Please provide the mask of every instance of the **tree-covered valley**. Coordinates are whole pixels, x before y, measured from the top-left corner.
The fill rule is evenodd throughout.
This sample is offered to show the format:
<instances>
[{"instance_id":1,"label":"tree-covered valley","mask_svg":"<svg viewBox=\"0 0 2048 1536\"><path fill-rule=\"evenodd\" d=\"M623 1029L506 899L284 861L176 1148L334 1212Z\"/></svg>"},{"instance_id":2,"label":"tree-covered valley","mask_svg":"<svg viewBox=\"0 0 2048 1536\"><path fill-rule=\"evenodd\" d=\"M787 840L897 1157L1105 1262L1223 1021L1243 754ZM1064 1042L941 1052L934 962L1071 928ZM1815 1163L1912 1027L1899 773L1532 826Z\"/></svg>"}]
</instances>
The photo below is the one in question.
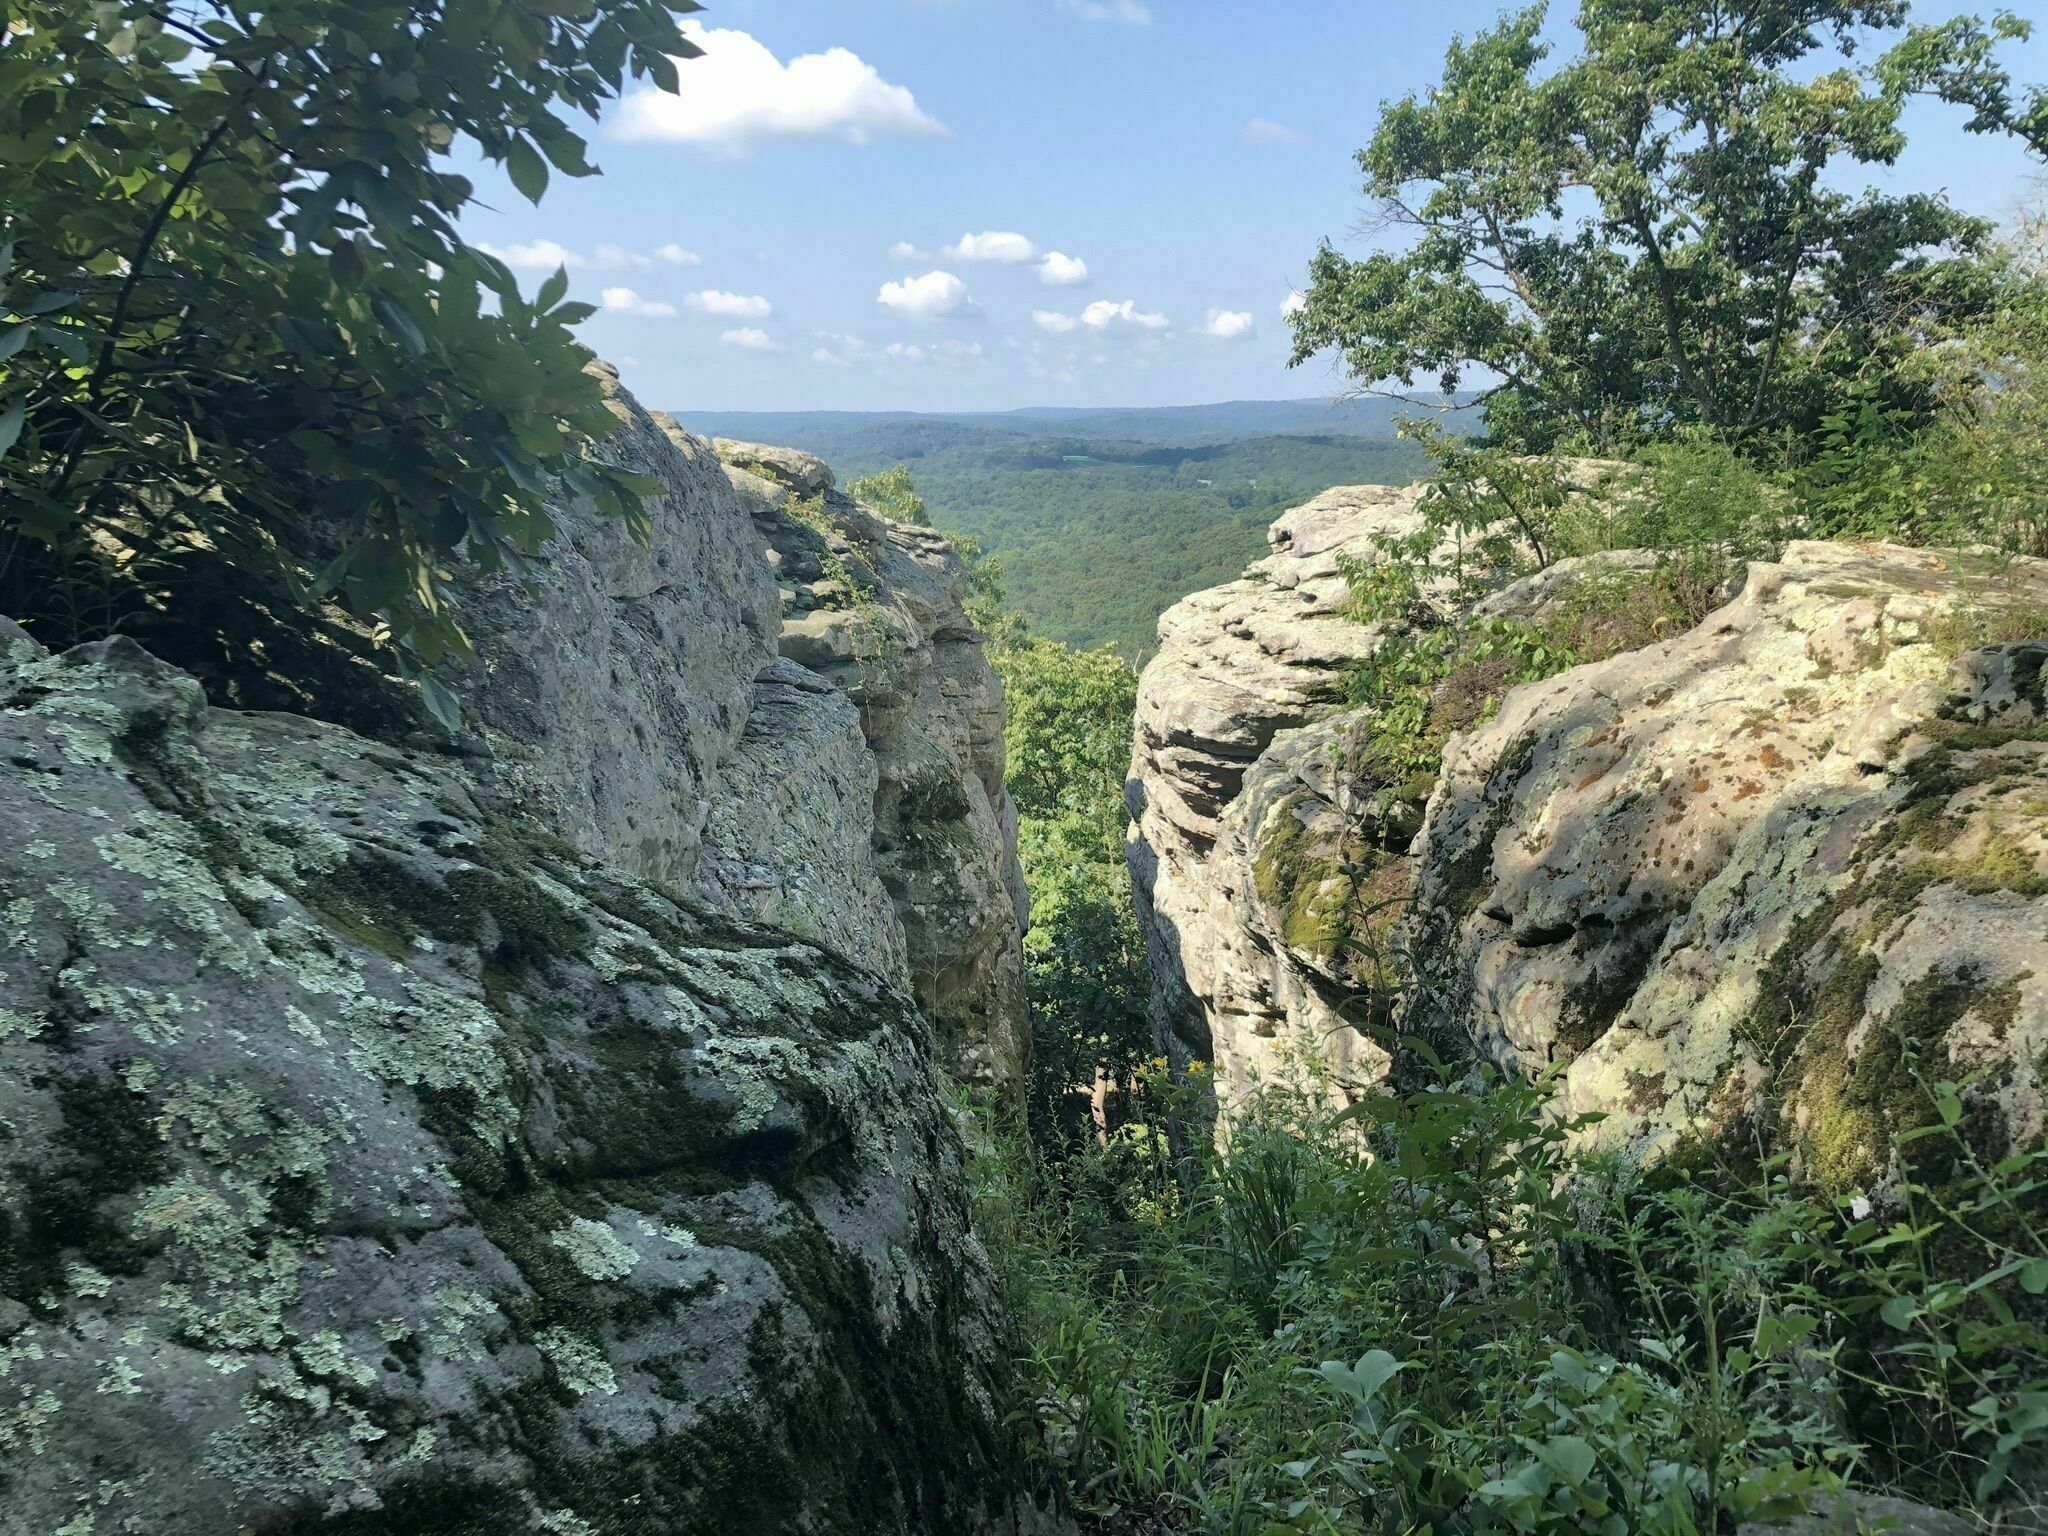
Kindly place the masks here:
<instances>
[{"instance_id":1,"label":"tree-covered valley","mask_svg":"<svg viewBox=\"0 0 2048 1536\"><path fill-rule=\"evenodd\" d=\"M1152 654L1156 618L1180 596L1232 577L1264 549L1266 528L1278 513L1338 484L1406 484L1427 460L1395 435L1395 412L1384 403L1306 401L1144 412L1036 413L984 419L678 414L678 421L707 435L767 439L818 453L845 474L865 476L901 464L911 470L935 526L968 537L999 564L1008 601L1038 634L1086 649L1106 645L1134 663Z\"/></svg>"}]
</instances>

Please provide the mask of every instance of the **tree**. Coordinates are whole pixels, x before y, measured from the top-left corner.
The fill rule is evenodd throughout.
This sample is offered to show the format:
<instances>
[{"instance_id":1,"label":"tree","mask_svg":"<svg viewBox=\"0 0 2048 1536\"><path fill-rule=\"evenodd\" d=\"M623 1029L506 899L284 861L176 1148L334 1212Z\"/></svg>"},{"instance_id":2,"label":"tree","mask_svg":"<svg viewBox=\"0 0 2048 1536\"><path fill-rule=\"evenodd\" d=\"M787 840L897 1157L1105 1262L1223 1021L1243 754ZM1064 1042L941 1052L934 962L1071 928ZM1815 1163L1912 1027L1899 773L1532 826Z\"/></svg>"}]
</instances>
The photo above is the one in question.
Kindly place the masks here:
<instances>
[{"instance_id":1,"label":"tree","mask_svg":"<svg viewBox=\"0 0 2048 1536\"><path fill-rule=\"evenodd\" d=\"M1406 249L1350 259L1325 242L1294 326L1294 363L1332 346L1364 387L1411 390L1427 380L1449 395L1478 379L1489 435L1506 446L1539 451L1565 441L1606 452L1692 425L1751 448L1772 437L1807 441L1860 377L1884 380L1892 408L1925 416L1934 408L1896 361L1992 305L1998 269L1975 258L1990 229L1935 197L1843 192L1844 168L1890 164L1902 150L1901 107L1926 67L1811 67L1826 48L1852 60L1865 40L1903 25L1903 0L1583 0L1583 54L1546 74L1540 5L1450 48L1440 85L1387 106L1359 161L1385 230L1410 236Z\"/></svg>"},{"instance_id":2,"label":"tree","mask_svg":"<svg viewBox=\"0 0 2048 1536\"><path fill-rule=\"evenodd\" d=\"M13 0L0 41L0 605L58 643L118 628L171 629L225 623L193 596L224 563L268 613L332 598L396 645L412 670L464 644L444 601L452 568L514 566L552 533L541 503L556 481L608 511L638 519L645 482L590 456L614 424L571 329L591 308L564 301L568 277L558 270L529 302L506 267L462 239L456 221L476 189L450 166L458 149L503 165L518 191L537 201L553 173L591 175L584 144L559 114L595 111L635 76L675 90L677 58L696 53L675 22L696 0L277 0L256 8L215 0Z\"/></svg>"},{"instance_id":3,"label":"tree","mask_svg":"<svg viewBox=\"0 0 2048 1536\"><path fill-rule=\"evenodd\" d=\"M2021 139L2034 154L2048 157L2048 89L2040 86L2016 87L2008 70L1996 59L1998 44L2030 40L2033 24L2003 11L1988 24L1975 17L1959 17L1941 25L1915 28L1879 62L1880 76L1897 92L1928 95L1972 109L1966 130L1975 133L2009 133Z\"/></svg>"},{"instance_id":4,"label":"tree","mask_svg":"<svg viewBox=\"0 0 2048 1536\"><path fill-rule=\"evenodd\" d=\"M847 486L848 494L856 501L887 518L920 526L930 526L930 519L924 498L916 491L907 465L897 464L890 469L856 479Z\"/></svg>"}]
</instances>

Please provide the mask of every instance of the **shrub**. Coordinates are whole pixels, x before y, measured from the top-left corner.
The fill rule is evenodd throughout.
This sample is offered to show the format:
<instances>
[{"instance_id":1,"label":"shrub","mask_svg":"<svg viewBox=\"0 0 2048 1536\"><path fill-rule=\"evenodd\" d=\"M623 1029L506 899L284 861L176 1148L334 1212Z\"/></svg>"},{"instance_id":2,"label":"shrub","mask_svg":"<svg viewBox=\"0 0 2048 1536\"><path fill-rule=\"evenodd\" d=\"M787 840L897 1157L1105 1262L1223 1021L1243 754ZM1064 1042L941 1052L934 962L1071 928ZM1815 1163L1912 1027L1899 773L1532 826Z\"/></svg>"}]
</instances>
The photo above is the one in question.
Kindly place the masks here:
<instances>
[{"instance_id":1,"label":"shrub","mask_svg":"<svg viewBox=\"0 0 2048 1536\"><path fill-rule=\"evenodd\" d=\"M415 669L464 644L445 601L455 571L516 567L552 532L542 503L555 479L604 510L637 520L646 483L589 455L614 424L571 330L591 309L565 301L567 275L558 271L529 302L502 264L462 239L456 223L476 189L450 166L459 146L504 166L520 192L538 200L551 174L591 175L582 142L559 113L593 112L632 76L676 88L675 57L695 53L674 22L695 0L374 0L340 9L324 0L278 0L257 10L35 0L11 6L0 48L0 606L56 645L118 629L148 629L161 649L232 653L295 609L334 599ZM203 594L225 587L244 599L225 609Z\"/></svg>"}]
</instances>

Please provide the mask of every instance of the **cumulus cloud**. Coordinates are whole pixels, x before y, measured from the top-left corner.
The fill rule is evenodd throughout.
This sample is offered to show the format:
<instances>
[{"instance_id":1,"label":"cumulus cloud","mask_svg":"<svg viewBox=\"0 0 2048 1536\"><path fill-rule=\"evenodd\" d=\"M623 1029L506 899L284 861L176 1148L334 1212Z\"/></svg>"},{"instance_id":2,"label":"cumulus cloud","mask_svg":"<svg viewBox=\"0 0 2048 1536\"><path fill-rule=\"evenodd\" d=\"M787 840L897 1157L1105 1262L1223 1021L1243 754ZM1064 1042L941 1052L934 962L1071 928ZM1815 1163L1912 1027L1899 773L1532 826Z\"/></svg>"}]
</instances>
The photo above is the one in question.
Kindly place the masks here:
<instances>
[{"instance_id":1,"label":"cumulus cloud","mask_svg":"<svg viewBox=\"0 0 2048 1536\"><path fill-rule=\"evenodd\" d=\"M877 302L902 315L920 319L933 319L954 315L969 305L969 295L965 283L954 274L941 270L934 270L922 276L883 284L877 295Z\"/></svg>"},{"instance_id":2,"label":"cumulus cloud","mask_svg":"<svg viewBox=\"0 0 2048 1536\"><path fill-rule=\"evenodd\" d=\"M772 312L772 305L764 296L747 295L721 290L705 290L688 295L685 302L690 309L699 313L742 319L760 319L768 317Z\"/></svg>"},{"instance_id":3,"label":"cumulus cloud","mask_svg":"<svg viewBox=\"0 0 2048 1536\"><path fill-rule=\"evenodd\" d=\"M936 361L946 366L960 366L984 360L986 353L981 342L964 342L949 339L940 343L933 349L932 354Z\"/></svg>"},{"instance_id":4,"label":"cumulus cloud","mask_svg":"<svg viewBox=\"0 0 2048 1536\"><path fill-rule=\"evenodd\" d=\"M1240 141L1248 145L1259 146L1289 145L1303 142L1303 135L1294 129L1282 123L1267 119L1254 117L1240 132Z\"/></svg>"},{"instance_id":5,"label":"cumulus cloud","mask_svg":"<svg viewBox=\"0 0 2048 1536\"><path fill-rule=\"evenodd\" d=\"M736 149L777 140L831 139L862 146L881 136L940 138L949 130L919 107L910 89L886 81L873 66L845 47L796 56L785 62L747 32L685 22L681 31L705 53L704 59L685 65L684 90L674 95L649 86L629 92L615 114L615 133L626 139L682 142Z\"/></svg>"},{"instance_id":6,"label":"cumulus cloud","mask_svg":"<svg viewBox=\"0 0 2048 1536\"><path fill-rule=\"evenodd\" d=\"M1077 328L1080 323L1073 315L1055 311L1039 310L1033 312L1032 321L1041 329L1056 334L1063 334L1071 332Z\"/></svg>"},{"instance_id":7,"label":"cumulus cloud","mask_svg":"<svg viewBox=\"0 0 2048 1536\"><path fill-rule=\"evenodd\" d=\"M1306 295L1300 290L1292 290L1284 301L1280 311L1283 321L1307 309Z\"/></svg>"},{"instance_id":8,"label":"cumulus cloud","mask_svg":"<svg viewBox=\"0 0 2048 1536\"><path fill-rule=\"evenodd\" d=\"M1119 302L1099 300L1087 306L1080 317L1083 324L1099 330L1115 327L1134 327L1147 330L1164 329L1170 323L1162 313L1139 310L1133 300L1127 299Z\"/></svg>"},{"instance_id":9,"label":"cumulus cloud","mask_svg":"<svg viewBox=\"0 0 2048 1536\"><path fill-rule=\"evenodd\" d=\"M773 352L781 349L764 330L753 327L741 327L724 331L720 338L722 344L744 350L759 352Z\"/></svg>"},{"instance_id":10,"label":"cumulus cloud","mask_svg":"<svg viewBox=\"0 0 2048 1536\"><path fill-rule=\"evenodd\" d=\"M1149 8L1142 0L1059 0L1060 7L1085 19L1093 21L1112 21L1140 25L1148 24L1151 19Z\"/></svg>"},{"instance_id":11,"label":"cumulus cloud","mask_svg":"<svg viewBox=\"0 0 2048 1536\"><path fill-rule=\"evenodd\" d=\"M893 261L922 260L928 259L929 254L908 241L900 241L892 245L888 253L889 259Z\"/></svg>"},{"instance_id":12,"label":"cumulus cloud","mask_svg":"<svg viewBox=\"0 0 2048 1536\"><path fill-rule=\"evenodd\" d=\"M885 349L885 354L891 359L919 364L925 360L926 354L923 348L915 344L891 343Z\"/></svg>"},{"instance_id":13,"label":"cumulus cloud","mask_svg":"<svg viewBox=\"0 0 2048 1536\"><path fill-rule=\"evenodd\" d=\"M1205 335L1222 340L1239 340L1250 336L1254 329L1253 316L1248 312L1233 311L1211 308L1207 313L1203 329Z\"/></svg>"},{"instance_id":14,"label":"cumulus cloud","mask_svg":"<svg viewBox=\"0 0 2048 1536\"><path fill-rule=\"evenodd\" d=\"M942 248L940 255L948 259L1013 264L1031 261L1037 254L1035 244L1022 234L1006 231L990 231L977 234L964 234L959 241Z\"/></svg>"},{"instance_id":15,"label":"cumulus cloud","mask_svg":"<svg viewBox=\"0 0 2048 1536\"><path fill-rule=\"evenodd\" d=\"M514 269L552 271L558 267L570 270L614 271L647 270L655 265L656 259L676 265L694 265L702 261L699 256L674 243L659 247L652 256L612 244L598 244L589 258L553 240L544 238L500 247L488 242L478 242L478 248Z\"/></svg>"},{"instance_id":16,"label":"cumulus cloud","mask_svg":"<svg viewBox=\"0 0 2048 1536\"><path fill-rule=\"evenodd\" d=\"M607 311L644 318L675 318L678 312L672 304L645 299L630 287L619 286L603 289L601 296L601 305Z\"/></svg>"},{"instance_id":17,"label":"cumulus cloud","mask_svg":"<svg viewBox=\"0 0 2048 1536\"><path fill-rule=\"evenodd\" d=\"M1084 260L1056 251L1046 253L1037 270L1042 283L1053 286L1084 286L1089 281L1089 271Z\"/></svg>"}]
</instances>

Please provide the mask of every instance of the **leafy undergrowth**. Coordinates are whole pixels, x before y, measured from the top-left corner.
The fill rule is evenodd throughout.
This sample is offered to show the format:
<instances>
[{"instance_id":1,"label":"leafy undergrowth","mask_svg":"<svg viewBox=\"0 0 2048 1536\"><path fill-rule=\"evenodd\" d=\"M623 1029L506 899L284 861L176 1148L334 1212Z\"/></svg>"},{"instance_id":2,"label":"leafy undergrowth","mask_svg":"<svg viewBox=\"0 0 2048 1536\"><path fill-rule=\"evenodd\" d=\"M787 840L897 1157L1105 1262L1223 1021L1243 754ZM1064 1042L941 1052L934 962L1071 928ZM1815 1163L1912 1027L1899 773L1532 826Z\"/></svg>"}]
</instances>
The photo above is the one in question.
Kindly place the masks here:
<instances>
[{"instance_id":1,"label":"leafy undergrowth","mask_svg":"<svg viewBox=\"0 0 2048 1536\"><path fill-rule=\"evenodd\" d=\"M1043 1458L1066 1484L1088 1532L1276 1536L1280 1533L1710 1533L1785 1519L1846 1487L1882 1490L2007 1521L2048 1469L2048 1251L2040 1224L2048 1154L2038 1150L1987 1167L1952 1129L1957 1087L1922 1080L1936 1129L1896 1146L1902 1173L1877 1196L1828 1199L1797 1183L1784 1161L1737 1155L1654 1171L1573 1159L1544 1087L1437 1069L1421 1086L1332 1112L1270 1089L1239 1116L1228 1149L1175 1162L1157 1126L1033 1152L990 1117L976 1169L977 1216L1029 1348Z\"/></svg>"}]
</instances>

